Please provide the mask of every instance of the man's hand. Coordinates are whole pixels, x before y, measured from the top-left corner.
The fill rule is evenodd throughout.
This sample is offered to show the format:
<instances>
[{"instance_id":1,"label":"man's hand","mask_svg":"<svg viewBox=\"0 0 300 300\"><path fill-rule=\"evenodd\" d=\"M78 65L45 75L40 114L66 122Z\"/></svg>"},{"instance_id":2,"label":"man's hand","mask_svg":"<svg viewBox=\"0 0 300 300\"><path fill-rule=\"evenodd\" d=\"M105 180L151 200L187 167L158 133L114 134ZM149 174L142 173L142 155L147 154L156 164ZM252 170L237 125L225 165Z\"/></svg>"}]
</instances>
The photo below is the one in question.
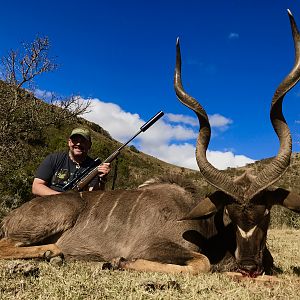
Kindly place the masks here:
<instances>
[{"instance_id":1,"label":"man's hand","mask_svg":"<svg viewBox=\"0 0 300 300\"><path fill-rule=\"evenodd\" d=\"M102 177L106 176L111 170L110 163L104 163L98 166L98 168L99 176Z\"/></svg>"}]
</instances>

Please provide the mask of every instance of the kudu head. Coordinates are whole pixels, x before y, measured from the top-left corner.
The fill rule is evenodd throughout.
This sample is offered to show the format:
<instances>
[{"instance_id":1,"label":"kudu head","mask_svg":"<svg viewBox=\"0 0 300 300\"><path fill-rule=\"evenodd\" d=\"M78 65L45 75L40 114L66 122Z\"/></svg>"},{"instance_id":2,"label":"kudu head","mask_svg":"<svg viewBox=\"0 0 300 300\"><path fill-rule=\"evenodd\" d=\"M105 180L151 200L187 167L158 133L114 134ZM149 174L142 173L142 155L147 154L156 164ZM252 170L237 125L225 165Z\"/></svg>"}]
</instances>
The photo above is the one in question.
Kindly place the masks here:
<instances>
[{"instance_id":1,"label":"kudu head","mask_svg":"<svg viewBox=\"0 0 300 300\"><path fill-rule=\"evenodd\" d=\"M196 113L200 124L200 128L196 146L196 159L201 173L206 181L215 187L217 191L200 202L185 219L195 219L210 216L222 208L224 222L231 222L235 224L236 230L236 239L237 247L235 253L237 264L242 272L254 276L263 272L263 257L266 250L266 239L270 218L270 210L273 204L279 204L296 211L300 210L299 199L292 196L290 192L283 189L273 189L269 187L280 178L289 166L291 153L291 134L282 112L282 104L285 94L300 80L300 36L294 18L288 9L295 49L295 63L293 68L287 76L280 84L273 97L271 105L270 114L272 125L279 140L280 144L278 153L267 166L255 176L248 171L234 181L225 173L217 169L208 162L206 152L210 140L211 130L207 114L201 105L192 97L186 93L182 85L181 76L181 58L179 40L177 40L177 49L174 85L177 97L181 102Z\"/></svg>"}]
</instances>

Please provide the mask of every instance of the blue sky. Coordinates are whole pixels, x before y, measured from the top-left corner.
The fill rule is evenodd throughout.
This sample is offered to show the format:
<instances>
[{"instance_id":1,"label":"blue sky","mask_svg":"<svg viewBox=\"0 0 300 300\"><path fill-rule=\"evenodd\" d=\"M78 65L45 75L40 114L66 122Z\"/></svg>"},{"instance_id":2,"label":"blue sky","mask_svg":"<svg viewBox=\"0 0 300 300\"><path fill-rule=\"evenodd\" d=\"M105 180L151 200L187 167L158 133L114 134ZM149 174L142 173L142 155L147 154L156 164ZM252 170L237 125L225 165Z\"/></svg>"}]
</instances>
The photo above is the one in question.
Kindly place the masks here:
<instances>
[{"instance_id":1,"label":"blue sky","mask_svg":"<svg viewBox=\"0 0 300 300\"><path fill-rule=\"evenodd\" d=\"M182 75L185 89L203 105L212 120L213 134L209 147L208 156L212 163L221 168L243 164L251 161L276 155L279 144L269 121L269 110L272 97L276 88L292 67L294 60L294 52L287 9L291 10L300 28L300 3L295 1L270 0L264 1L219 0L215 1L187 0L119 1L6 1L1 4L0 31L0 56L5 55L11 49L18 49L23 41L31 42L37 35L48 36L52 44L50 56L55 57L60 69L42 76L36 82L40 91L51 92L66 96L77 93L82 99L93 98L93 111L85 117L98 123L110 132L114 138L124 141L137 131L141 125L160 109L167 113L160 123L156 124L135 143L142 151L175 164L196 168L194 157L195 138L198 129L192 112L177 101L173 87L176 37L180 37L183 64ZM293 151L300 152L300 86L298 85L285 97L284 112L293 136Z\"/></svg>"}]
</instances>

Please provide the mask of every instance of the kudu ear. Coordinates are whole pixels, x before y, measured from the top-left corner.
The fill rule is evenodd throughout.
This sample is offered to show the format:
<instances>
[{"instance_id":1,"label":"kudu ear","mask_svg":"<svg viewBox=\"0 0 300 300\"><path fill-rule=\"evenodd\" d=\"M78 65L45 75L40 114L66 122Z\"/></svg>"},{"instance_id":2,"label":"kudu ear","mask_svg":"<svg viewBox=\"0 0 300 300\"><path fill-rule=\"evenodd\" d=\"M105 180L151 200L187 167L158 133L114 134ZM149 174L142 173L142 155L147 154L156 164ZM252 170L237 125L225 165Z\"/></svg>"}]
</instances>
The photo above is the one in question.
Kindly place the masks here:
<instances>
[{"instance_id":1,"label":"kudu ear","mask_svg":"<svg viewBox=\"0 0 300 300\"><path fill-rule=\"evenodd\" d=\"M300 213L300 195L282 188L278 188L273 191L270 191L271 203L275 205L280 205L285 207L295 212Z\"/></svg>"},{"instance_id":2,"label":"kudu ear","mask_svg":"<svg viewBox=\"0 0 300 300\"><path fill-rule=\"evenodd\" d=\"M220 191L215 192L209 196L203 199L193 208L189 214L181 219L182 220L193 220L202 219L208 217L209 217L214 214L226 204L228 197L224 192Z\"/></svg>"}]
</instances>

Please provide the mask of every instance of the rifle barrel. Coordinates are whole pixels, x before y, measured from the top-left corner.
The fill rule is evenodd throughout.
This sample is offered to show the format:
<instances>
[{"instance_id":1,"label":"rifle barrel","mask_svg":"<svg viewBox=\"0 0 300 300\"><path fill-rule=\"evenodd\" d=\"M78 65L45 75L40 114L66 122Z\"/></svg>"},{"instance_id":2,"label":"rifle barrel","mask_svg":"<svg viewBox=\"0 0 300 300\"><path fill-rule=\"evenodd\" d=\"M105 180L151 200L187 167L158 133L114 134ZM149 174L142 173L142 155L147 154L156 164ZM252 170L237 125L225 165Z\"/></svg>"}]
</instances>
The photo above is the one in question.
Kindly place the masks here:
<instances>
[{"instance_id":1,"label":"rifle barrel","mask_svg":"<svg viewBox=\"0 0 300 300\"><path fill-rule=\"evenodd\" d=\"M140 129L143 133L145 131L150 127L159 119L164 115L163 111L161 111L159 112L153 117L143 125Z\"/></svg>"}]
</instances>

